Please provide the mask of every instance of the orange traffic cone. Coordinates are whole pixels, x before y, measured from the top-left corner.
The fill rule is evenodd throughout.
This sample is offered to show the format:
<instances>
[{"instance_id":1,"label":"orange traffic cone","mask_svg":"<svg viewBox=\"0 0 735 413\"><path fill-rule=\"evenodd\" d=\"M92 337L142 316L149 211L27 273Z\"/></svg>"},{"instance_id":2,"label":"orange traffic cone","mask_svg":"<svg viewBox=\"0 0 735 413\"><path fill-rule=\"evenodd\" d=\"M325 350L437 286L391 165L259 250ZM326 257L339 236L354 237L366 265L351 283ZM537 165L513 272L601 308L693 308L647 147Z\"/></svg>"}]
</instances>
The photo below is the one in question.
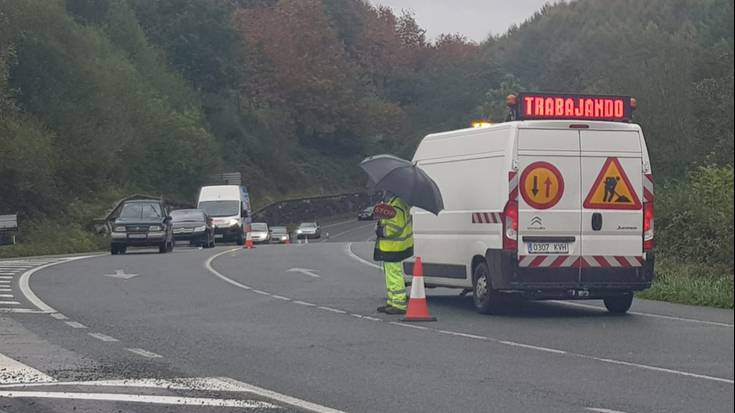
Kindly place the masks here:
<instances>
[{"instance_id":1,"label":"orange traffic cone","mask_svg":"<svg viewBox=\"0 0 735 413\"><path fill-rule=\"evenodd\" d=\"M413 267L413 274L411 291L406 313L402 320L403 321L413 322L422 321L436 321L435 317L430 316L427 301L425 295L423 272L423 267L421 257L417 257Z\"/></svg>"},{"instance_id":2,"label":"orange traffic cone","mask_svg":"<svg viewBox=\"0 0 735 413\"><path fill-rule=\"evenodd\" d=\"M247 232L244 244L244 248L249 249L253 249L254 247L253 241L250 232Z\"/></svg>"}]
</instances>

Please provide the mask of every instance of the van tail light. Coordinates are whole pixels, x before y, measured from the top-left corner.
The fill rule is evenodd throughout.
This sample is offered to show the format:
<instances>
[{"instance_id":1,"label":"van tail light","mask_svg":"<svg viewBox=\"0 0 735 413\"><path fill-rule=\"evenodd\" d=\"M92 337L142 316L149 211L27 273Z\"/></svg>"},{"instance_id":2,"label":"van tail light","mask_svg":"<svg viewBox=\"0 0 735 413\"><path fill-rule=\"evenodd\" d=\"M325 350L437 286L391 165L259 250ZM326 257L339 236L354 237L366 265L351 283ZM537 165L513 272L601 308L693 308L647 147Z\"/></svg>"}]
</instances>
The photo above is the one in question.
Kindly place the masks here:
<instances>
[{"instance_id":1,"label":"van tail light","mask_svg":"<svg viewBox=\"0 0 735 413\"><path fill-rule=\"evenodd\" d=\"M502 214L503 224L503 250L510 251L517 251L518 247L518 202L515 200L509 200L506 204Z\"/></svg>"},{"instance_id":2,"label":"van tail light","mask_svg":"<svg viewBox=\"0 0 735 413\"><path fill-rule=\"evenodd\" d=\"M643 248L644 252L648 252L653 250L654 244L654 202L648 202L643 204Z\"/></svg>"}]
</instances>

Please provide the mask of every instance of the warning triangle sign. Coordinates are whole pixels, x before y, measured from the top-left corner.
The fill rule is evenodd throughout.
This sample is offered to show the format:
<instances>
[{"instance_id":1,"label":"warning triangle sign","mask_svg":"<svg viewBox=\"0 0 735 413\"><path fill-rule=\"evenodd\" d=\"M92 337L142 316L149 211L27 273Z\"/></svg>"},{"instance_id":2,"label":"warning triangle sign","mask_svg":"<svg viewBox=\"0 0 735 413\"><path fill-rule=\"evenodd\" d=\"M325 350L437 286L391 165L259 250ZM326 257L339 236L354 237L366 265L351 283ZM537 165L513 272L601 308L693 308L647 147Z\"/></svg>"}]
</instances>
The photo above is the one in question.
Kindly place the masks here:
<instances>
[{"instance_id":1,"label":"warning triangle sign","mask_svg":"<svg viewBox=\"0 0 735 413\"><path fill-rule=\"evenodd\" d=\"M641 203L631 183L618 159L614 157L609 157L606 161L603 166L584 202L583 207L590 209L610 209L637 210L642 207Z\"/></svg>"}]
</instances>

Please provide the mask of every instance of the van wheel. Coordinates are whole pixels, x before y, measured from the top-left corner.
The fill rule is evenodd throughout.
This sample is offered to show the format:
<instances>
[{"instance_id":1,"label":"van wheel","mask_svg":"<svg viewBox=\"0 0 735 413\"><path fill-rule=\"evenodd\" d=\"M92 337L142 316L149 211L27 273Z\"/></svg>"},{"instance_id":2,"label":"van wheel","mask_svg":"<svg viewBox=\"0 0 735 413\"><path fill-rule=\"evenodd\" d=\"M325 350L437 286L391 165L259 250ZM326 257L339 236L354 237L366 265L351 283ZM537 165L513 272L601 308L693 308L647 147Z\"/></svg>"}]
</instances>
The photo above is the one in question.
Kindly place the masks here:
<instances>
[{"instance_id":1,"label":"van wheel","mask_svg":"<svg viewBox=\"0 0 735 413\"><path fill-rule=\"evenodd\" d=\"M606 297L603 300L605 306L610 313L617 314L623 314L627 312L630 308L632 304L633 300L633 293L627 293L622 295Z\"/></svg>"},{"instance_id":2,"label":"van wheel","mask_svg":"<svg viewBox=\"0 0 735 413\"><path fill-rule=\"evenodd\" d=\"M163 244L159 246L159 253L163 254L164 253L168 252L168 244L169 243L165 242Z\"/></svg>"},{"instance_id":3,"label":"van wheel","mask_svg":"<svg viewBox=\"0 0 735 413\"><path fill-rule=\"evenodd\" d=\"M484 262L477 264L473 272L473 302L476 310L481 313L486 314L492 314L498 311L499 303L499 296L492 288L487 264Z\"/></svg>"}]
</instances>

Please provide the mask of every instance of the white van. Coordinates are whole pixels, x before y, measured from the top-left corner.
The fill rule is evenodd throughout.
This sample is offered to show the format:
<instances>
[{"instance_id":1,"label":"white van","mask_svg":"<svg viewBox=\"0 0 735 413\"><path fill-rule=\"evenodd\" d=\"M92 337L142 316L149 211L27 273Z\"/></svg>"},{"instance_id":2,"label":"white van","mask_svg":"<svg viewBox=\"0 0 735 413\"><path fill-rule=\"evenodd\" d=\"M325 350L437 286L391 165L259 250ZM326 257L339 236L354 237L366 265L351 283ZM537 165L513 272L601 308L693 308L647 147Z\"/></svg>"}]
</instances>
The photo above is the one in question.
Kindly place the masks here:
<instances>
[{"instance_id":1,"label":"white van","mask_svg":"<svg viewBox=\"0 0 735 413\"><path fill-rule=\"evenodd\" d=\"M490 314L501 306L505 295L518 295L532 299L602 299L610 312L623 313L630 308L634 291L649 288L653 277L653 186L649 156L640 126L629 122L633 100L627 97L525 94L512 101L511 121L485 127L430 134L421 141L412 159L437 182L443 196L445 209L437 216L413 207L415 255L422 258L426 285L472 289L476 310ZM403 266L409 279L414 264L408 260Z\"/></svg>"},{"instance_id":2,"label":"white van","mask_svg":"<svg viewBox=\"0 0 735 413\"><path fill-rule=\"evenodd\" d=\"M251 221L252 214L250 205L249 196L245 187L237 185L218 185L216 186L205 186L200 189L197 205L197 208L202 210L212 219L215 226L215 236L226 241L234 241L241 245L244 240L244 234L246 227Z\"/></svg>"}]
</instances>

